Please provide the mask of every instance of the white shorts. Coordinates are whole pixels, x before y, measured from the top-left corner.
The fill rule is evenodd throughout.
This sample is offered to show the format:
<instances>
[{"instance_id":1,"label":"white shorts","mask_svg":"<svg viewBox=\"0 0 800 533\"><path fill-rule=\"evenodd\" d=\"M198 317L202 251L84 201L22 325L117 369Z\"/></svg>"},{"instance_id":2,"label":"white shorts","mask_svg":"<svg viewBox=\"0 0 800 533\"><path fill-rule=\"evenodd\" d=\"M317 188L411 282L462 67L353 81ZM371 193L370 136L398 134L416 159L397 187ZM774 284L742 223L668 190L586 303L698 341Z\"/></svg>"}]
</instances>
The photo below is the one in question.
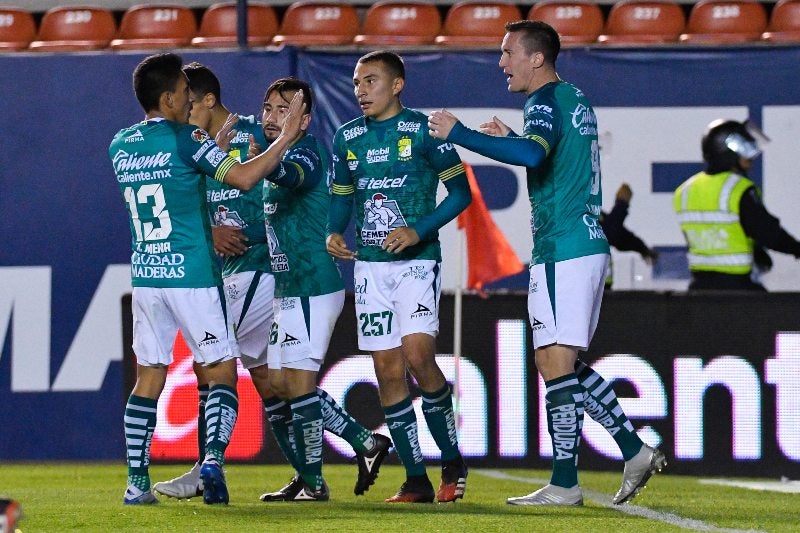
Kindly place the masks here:
<instances>
[{"instance_id":1,"label":"white shorts","mask_svg":"<svg viewBox=\"0 0 800 533\"><path fill-rule=\"evenodd\" d=\"M528 301L528 310L534 349L554 344L576 347L580 350L586 351L597 326L600 310L609 258L608 254L597 254L558 262L534 265L530 267L530 277Z\"/></svg>"},{"instance_id":2,"label":"white shorts","mask_svg":"<svg viewBox=\"0 0 800 533\"><path fill-rule=\"evenodd\" d=\"M367 351L386 350L399 347L403 336L416 333L424 333L436 337L439 329L438 309L441 290L441 279L440 264L433 260L408 260L392 262L376 262L356 261L354 266L355 288L355 305L359 348Z\"/></svg>"},{"instance_id":3,"label":"white shorts","mask_svg":"<svg viewBox=\"0 0 800 533\"><path fill-rule=\"evenodd\" d=\"M324 360L335 325L344 305L345 291L341 290L336 292L319 296L274 298L274 322L271 329L268 356L268 364L270 369L286 368L318 372Z\"/></svg>"},{"instance_id":4,"label":"white shorts","mask_svg":"<svg viewBox=\"0 0 800 533\"><path fill-rule=\"evenodd\" d=\"M164 366L173 363L173 348L178 330L180 329L192 353L194 362L206 365L220 362L238 357L239 349L225 313L225 304L220 287L202 288L168 288L134 287L132 294L133 336L133 349L140 366Z\"/></svg>"},{"instance_id":5,"label":"white shorts","mask_svg":"<svg viewBox=\"0 0 800 533\"><path fill-rule=\"evenodd\" d=\"M270 273L250 271L232 274L224 279L225 294L228 307L229 322L232 322L241 353L240 361L245 370L267 364L267 355L269 340L269 334L273 320L273 303L275 283L274 276Z\"/></svg>"}]
</instances>

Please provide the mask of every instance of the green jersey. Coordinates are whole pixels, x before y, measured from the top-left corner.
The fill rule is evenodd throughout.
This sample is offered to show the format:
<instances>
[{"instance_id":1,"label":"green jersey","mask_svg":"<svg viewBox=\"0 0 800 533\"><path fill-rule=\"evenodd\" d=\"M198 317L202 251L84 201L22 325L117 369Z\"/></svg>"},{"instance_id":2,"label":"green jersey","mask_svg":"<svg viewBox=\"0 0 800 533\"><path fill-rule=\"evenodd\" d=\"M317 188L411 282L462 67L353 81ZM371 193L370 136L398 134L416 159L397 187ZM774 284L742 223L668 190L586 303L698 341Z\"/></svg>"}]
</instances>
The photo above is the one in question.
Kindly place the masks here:
<instances>
[{"instance_id":1,"label":"green jersey","mask_svg":"<svg viewBox=\"0 0 800 533\"><path fill-rule=\"evenodd\" d=\"M335 134L333 144L333 195L355 195L358 260L384 262L414 259L429 259L441 261L441 252L437 230L426 236L420 235L421 242L396 255L382 249L385 238L393 229L405 226L412 227L435 210L438 184L456 177L464 179L464 168L453 145L429 136L426 115L416 110L405 108L397 115L384 121L370 120L362 116L341 126Z\"/></svg>"},{"instance_id":2,"label":"green jersey","mask_svg":"<svg viewBox=\"0 0 800 533\"><path fill-rule=\"evenodd\" d=\"M599 222L602 202L600 160L596 116L584 94L573 85L560 81L549 83L529 95L524 107L524 122L523 135L540 144L548 155L538 167L527 167L527 184L532 213L531 222L534 245L532 255L533 264L561 261L594 254L609 253L609 245Z\"/></svg>"},{"instance_id":3,"label":"green jersey","mask_svg":"<svg viewBox=\"0 0 800 533\"><path fill-rule=\"evenodd\" d=\"M164 287L198 288L221 285L220 273L212 242L206 204L206 175L222 179L235 161L221 150L205 131L190 125L181 124L155 117L117 132L108 150L129 213L133 252L131 260L132 283L134 287Z\"/></svg>"},{"instance_id":4,"label":"green jersey","mask_svg":"<svg viewBox=\"0 0 800 533\"><path fill-rule=\"evenodd\" d=\"M298 297L323 295L342 290L344 286L339 270L326 248L326 229L330 199L328 178L329 172L329 159L327 151L313 136L307 134L288 149L281 163L271 176L281 177L294 172L300 180L293 189L265 180L263 190L263 209L270 252L272 270L275 278L275 297Z\"/></svg>"},{"instance_id":5,"label":"green jersey","mask_svg":"<svg viewBox=\"0 0 800 533\"><path fill-rule=\"evenodd\" d=\"M247 192L232 188L214 179L209 177L206 182L208 211L214 225L227 225L241 228L248 239L248 249L243 255L224 258L222 276L226 277L234 273L261 270L269 273L269 253L266 237L261 187L256 186ZM239 115L239 120L235 127L237 133L231 141L228 154L243 163L247 158L249 143L249 135L254 135L256 142L264 148L268 143L264 137L262 128L253 115L247 116Z\"/></svg>"}]
</instances>

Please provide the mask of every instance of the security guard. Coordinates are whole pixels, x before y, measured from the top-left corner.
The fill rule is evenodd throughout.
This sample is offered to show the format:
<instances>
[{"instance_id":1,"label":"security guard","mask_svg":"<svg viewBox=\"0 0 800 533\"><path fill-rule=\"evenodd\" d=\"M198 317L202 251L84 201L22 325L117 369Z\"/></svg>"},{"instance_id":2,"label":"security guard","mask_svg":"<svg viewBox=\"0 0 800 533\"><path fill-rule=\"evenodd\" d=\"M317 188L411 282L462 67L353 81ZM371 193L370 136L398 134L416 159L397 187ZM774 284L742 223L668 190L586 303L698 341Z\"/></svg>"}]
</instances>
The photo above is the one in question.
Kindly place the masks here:
<instances>
[{"instance_id":1,"label":"security guard","mask_svg":"<svg viewBox=\"0 0 800 533\"><path fill-rule=\"evenodd\" d=\"M782 228L779 221L767 211L761 200L759 188L745 176L752 166L752 162L761 152L756 139L769 140L750 122L718 119L710 123L702 139L702 150L706 168L680 185L674 193L673 203L682 230L688 244L688 259L691 276L690 290L766 290L763 286L753 279L754 265L761 271L768 271L772 263L764 247L800 257L800 243Z\"/></svg>"}]
</instances>

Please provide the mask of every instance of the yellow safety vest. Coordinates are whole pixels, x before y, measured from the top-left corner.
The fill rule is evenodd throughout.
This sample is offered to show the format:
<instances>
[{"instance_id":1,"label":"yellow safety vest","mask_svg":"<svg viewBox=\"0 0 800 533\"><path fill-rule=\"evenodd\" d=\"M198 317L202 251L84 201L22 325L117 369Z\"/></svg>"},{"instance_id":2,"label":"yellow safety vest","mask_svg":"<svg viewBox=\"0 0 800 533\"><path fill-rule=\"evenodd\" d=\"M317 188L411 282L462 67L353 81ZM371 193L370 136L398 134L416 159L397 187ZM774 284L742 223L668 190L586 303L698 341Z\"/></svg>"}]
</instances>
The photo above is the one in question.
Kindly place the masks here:
<instances>
[{"instance_id":1,"label":"yellow safety vest","mask_svg":"<svg viewBox=\"0 0 800 533\"><path fill-rule=\"evenodd\" d=\"M729 171L711 175L701 172L691 177L676 189L673 199L674 209L678 217L680 226L688 242L688 263L691 271L706 271L730 274L747 274L752 271L754 242L746 235L740 223L739 212L740 201L745 191L754 185L753 181Z\"/></svg>"}]
</instances>

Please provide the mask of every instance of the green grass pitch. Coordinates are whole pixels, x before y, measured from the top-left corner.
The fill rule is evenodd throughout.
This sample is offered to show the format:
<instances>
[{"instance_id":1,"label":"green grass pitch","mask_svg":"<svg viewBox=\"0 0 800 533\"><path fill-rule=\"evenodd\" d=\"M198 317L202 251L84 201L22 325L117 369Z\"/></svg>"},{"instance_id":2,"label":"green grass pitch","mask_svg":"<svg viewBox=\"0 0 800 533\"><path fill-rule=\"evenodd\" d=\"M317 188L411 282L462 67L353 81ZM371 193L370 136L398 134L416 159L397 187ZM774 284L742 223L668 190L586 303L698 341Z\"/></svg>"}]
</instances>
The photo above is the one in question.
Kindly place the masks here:
<instances>
[{"instance_id":1,"label":"green grass pitch","mask_svg":"<svg viewBox=\"0 0 800 533\"><path fill-rule=\"evenodd\" d=\"M616 507L609 503L620 482L621 473L582 471L580 475L586 504L579 508L549 507L516 507L505 504L505 497L527 494L538 488L549 472L533 470L494 470L474 469L470 472L465 499L451 504L384 504L383 499L393 494L404 479L400 466L384 465L377 481L363 497L354 496L352 490L356 475L355 465L326 465L324 472L332 493L329 503L261 503L258 498L261 493L281 488L293 474L288 467L232 464L225 466L231 497L230 505L205 506L200 498L180 502L163 497L157 506L123 506L122 501L126 480L125 464L49 463L8 463L0 465L0 494L19 500L24 515L16 527L22 532L95 531L222 532L251 531L298 532L474 532L608 532L685 531L690 530L795 532L800 530L800 495L699 484L693 477L657 474L632 504ZM186 471L187 465L155 465L150 467L153 481L169 479ZM434 484L438 484L437 467L431 466L428 471Z\"/></svg>"}]
</instances>

